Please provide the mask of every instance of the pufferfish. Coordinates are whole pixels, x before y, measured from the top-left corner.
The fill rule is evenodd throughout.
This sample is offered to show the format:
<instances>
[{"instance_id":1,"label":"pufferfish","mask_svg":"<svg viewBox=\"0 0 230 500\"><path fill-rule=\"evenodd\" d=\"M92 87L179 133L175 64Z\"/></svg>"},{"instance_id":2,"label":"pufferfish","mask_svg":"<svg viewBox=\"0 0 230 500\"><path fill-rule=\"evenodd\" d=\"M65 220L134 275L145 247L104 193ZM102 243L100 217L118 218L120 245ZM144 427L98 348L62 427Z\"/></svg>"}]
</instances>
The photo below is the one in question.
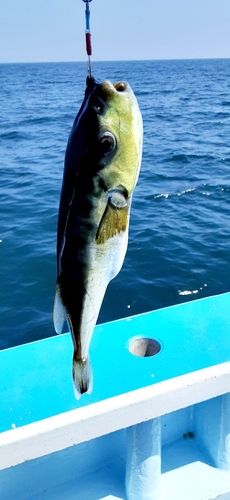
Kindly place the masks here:
<instances>
[{"instance_id":1,"label":"pufferfish","mask_svg":"<svg viewBox=\"0 0 230 500\"><path fill-rule=\"evenodd\" d=\"M56 332L61 333L66 318L72 337L74 350L73 357L73 378L76 397L86 392L90 393L92 389L92 373L89 357L89 346L106 289L109 283L119 272L122 266L127 248L130 211L133 192L137 182L141 163L143 132L142 118L136 98L127 82L112 83L108 80L98 84L93 78L88 78L83 102L74 122L67 145L59 209L57 239L57 282L53 318Z\"/></svg>"}]
</instances>

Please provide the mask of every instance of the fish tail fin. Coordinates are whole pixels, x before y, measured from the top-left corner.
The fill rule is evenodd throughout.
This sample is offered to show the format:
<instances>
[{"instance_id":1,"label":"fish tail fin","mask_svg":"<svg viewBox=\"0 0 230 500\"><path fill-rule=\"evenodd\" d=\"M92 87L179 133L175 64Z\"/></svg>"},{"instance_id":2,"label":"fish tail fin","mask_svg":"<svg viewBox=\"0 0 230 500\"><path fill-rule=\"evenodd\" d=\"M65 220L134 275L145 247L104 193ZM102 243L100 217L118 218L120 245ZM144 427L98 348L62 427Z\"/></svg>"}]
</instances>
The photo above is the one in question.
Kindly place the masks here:
<instances>
[{"instance_id":1,"label":"fish tail fin","mask_svg":"<svg viewBox=\"0 0 230 500\"><path fill-rule=\"evenodd\" d=\"M55 330L57 334L61 334L62 332L64 323L66 318L66 314L64 306L62 302L59 288L57 285L55 298L54 302L53 315L53 321Z\"/></svg>"},{"instance_id":2,"label":"fish tail fin","mask_svg":"<svg viewBox=\"0 0 230 500\"><path fill-rule=\"evenodd\" d=\"M91 394L92 390L92 373L91 364L88 356L85 360L76 360L74 355L73 360L73 374L74 390L76 399L80 399L81 395L85 393Z\"/></svg>"}]
</instances>

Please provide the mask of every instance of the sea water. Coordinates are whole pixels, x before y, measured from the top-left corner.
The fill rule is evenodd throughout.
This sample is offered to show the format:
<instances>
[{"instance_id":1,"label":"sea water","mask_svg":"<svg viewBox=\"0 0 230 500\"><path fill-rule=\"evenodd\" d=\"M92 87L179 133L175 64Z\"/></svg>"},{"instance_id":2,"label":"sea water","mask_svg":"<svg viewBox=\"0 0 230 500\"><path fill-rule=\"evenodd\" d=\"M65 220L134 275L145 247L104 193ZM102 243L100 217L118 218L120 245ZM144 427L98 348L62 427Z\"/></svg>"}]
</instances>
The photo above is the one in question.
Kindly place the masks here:
<instances>
[{"instance_id":1,"label":"sea water","mask_svg":"<svg viewBox=\"0 0 230 500\"><path fill-rule=\"evenodd\" d=\"M104 322L224 292L230 291L230 60L189 60L173 61L94 62L92 70L96 80L128 81L136 94L144 120L144 146L141 172L133 198L128 251L122 271L109 285L100 313L99 322ZM86 72L86 63L48 63L44 64L0 64L0 323L0 349L54 335L52 313L56 276L56 228L65 150L70 130L84 95Z\"/></svg>"}]
</instances>

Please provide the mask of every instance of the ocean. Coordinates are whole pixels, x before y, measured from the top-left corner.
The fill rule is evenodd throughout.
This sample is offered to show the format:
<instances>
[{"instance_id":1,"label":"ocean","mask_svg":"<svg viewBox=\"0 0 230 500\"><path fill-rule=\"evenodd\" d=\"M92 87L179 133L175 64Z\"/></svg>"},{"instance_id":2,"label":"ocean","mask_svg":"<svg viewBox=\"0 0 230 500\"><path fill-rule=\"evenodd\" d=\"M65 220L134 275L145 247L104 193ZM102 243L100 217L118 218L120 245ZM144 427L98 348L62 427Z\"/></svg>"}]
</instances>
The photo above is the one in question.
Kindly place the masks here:
<instances>
[{"instance_id":1,"label":"ocean","mask_svg":"<svg viewBox=\"0 0 230 500\"><path fill-rule=\"evenodd\" d=\"M128 250L122 271L109 285L101 310L98 322L105 322L184 302L230 291L230 59L214 60L144 61L120 62L92 62L92 74L97 80L128 81L136 94L143 117L144 127L144 146L141 172L133 199ZM41 63L35 64L0 64L0 71L0 262L0 345L1 349L55 335L52 322L52 314L56 276L56 228L65 150L70 130L84 95L86 72L86 63Z\"/></svg>"}]
</instances>

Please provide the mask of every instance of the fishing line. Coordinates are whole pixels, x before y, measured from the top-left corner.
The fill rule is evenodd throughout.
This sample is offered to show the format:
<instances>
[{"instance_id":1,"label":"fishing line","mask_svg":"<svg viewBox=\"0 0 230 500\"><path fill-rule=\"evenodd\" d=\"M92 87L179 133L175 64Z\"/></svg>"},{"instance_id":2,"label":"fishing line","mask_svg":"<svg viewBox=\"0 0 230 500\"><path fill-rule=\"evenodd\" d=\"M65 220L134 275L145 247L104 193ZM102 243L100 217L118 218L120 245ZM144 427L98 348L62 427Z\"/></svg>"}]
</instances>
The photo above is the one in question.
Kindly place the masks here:
<instances>
[{"instance_id":1,"label":"fishing line","mask_svg":"<svg viewBox=\"0 0 230 500\"><path fill-rule=\"evenodd\" d=\"M88 56L88 77L91 78L91 61L90 57L92 54L91 36L90 25L90 15L89 2L93 1L91 0L84 0L82 1L86 3L85 15L86 25L85 35L86 41L86 52Z\"/></svg>"}]
</instances>

